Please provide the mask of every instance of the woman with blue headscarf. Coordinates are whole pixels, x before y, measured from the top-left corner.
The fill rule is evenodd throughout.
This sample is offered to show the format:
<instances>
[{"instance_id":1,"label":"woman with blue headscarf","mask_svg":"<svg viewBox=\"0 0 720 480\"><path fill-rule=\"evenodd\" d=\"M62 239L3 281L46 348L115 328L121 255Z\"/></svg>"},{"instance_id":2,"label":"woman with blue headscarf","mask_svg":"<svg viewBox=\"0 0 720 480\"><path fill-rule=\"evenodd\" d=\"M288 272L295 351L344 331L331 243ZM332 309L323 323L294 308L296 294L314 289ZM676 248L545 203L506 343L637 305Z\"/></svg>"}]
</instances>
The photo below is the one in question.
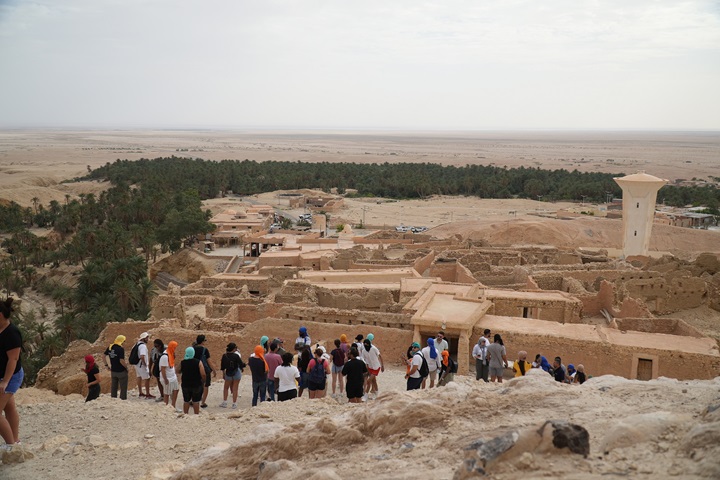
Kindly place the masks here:
<instances>
[{"instance_id":1,"label":"woman with blue headscarf","mask_svg":"<svg viewBox=\"0 0 720 480\"><path fill-rule=\"evenodd\" d=\"M436 350L434 338L430 337L427 341L427 346L422 349L422 355L424 356L429 368L429 375L423 379L421 386L423 390L426 385L426 379L430 377L430 384L429 388L433 388L435 385L436 376L441 364L441 357Z\"/></svg>"}]
</instances>

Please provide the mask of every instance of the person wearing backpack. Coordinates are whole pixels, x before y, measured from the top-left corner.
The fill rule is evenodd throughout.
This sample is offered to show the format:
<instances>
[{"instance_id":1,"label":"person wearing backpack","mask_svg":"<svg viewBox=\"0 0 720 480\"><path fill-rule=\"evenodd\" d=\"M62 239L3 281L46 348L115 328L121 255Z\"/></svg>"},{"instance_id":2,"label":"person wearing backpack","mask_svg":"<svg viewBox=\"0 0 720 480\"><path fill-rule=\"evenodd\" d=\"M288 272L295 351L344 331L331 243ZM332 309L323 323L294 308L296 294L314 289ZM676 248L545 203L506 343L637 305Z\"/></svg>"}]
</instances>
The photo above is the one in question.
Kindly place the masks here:
<instances>
[{"instance_id":1,"label":"person wearing backpack","mask_svg":"<svg viewBox=\"0 0 720 480\"><path fill-rule=\"evenodd\" d=\"M318 348L314 351L315 358L311 359L307 367L308 379L308 387L310 399L321 398L324 396L326 386L327 376L330 372L329 362L322 358L324 353L322 349Z\"/></svg>"},{"instance_id":2,"label":"person wearing backpack","mask_svg":"<svg viewBox=\"0 0 720 480\"><path fill-rule=\"evenodd\" d=\"M203 345L206 339L205 335L201 334L196 337L196 341L193 346L195 351L195 358L199 359L205 368L206 375L204 388L201 405L201 408L207 408L206 402L209 391L209 387L212 381L211 377L216 376L216 367L210 359L210 351Z\"/></svg>"},{"instance_id":3,"label":"person wearing backpack","mask_svg":"<svg viewBox=\"0 0 720 480\"><path fill-rule=\"evenodd\" d=\"M160 371L159 360L165 350L165 346L162 340L157 337L154 341L153 348L150 354L150 370L153 377L155 377L159 391L159 397L154 401L158 402L162 402L164 398L163 382L160 377Z\"/></svg>"},{"instance_id":4,"label":"person wearing backpack","mask_svg":"<svg viewBox=\"0 0 720 480\"><path fill-rule=\"evenodd\" d=\"M341 339L336 339L334 342L336 348L330 352L332 359L332 365L331 369L332 377L332 397L336 397L336 386L339 381L339 388L341 393L344 389L344 378L342 372L347 356L346 352L341 347Z\"/></svg>"},{"instance_id":5,"label":"person wearing backpack","mask_svg":"<svg viewBox=\"0 0 720 480\"><path fill-rule=\"evenodd\" d=\"M232 408L237 409L237 399L239 395L239 385L245 365L235 343L232 342L227 345L225 353L221 359L221 369L224 375L223 400L219 406L226 409L227 405L228 391L232 392Z\"/></svg>"},{"instance_id":6,"label":"person wearing backpack","mask_svg":"<svg viewBox=\"0 0 720 480\"><path fill-rule=\"evenodd\" d=\"M420 351L420 344L414 341L411 346L411 351L412 357L410 370L405 376L407 383L407 391L419 389L424 378L426 378L428 374L428 368L427 363L423 355Z\"/></svg>"},{"instance_id":7,"label":"person wearing backpack","mask_svg":"<svg viewBox=\"0 0 720 480\"><path fill-rule=\"evenodd\" d=\"M132 365L134 365L137 379L138 391L139 398L155 399L155 396L150 394L150 381L149 358L147 344L149 337L148 332L142 332L137 342L131 351L128 361ZM143 384L145 387L145 393L142 392Z\"/></svg>"}]
</instances>

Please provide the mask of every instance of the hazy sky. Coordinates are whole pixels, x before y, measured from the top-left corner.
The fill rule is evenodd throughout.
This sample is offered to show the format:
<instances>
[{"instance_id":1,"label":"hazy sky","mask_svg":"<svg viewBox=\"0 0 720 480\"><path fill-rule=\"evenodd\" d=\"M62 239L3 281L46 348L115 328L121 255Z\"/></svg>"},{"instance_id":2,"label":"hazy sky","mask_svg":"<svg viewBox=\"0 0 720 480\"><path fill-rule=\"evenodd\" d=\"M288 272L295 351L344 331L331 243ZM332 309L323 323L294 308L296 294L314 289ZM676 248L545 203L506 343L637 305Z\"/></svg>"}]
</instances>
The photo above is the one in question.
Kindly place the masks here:
<instances>
[{"instance_id":1,"label":"hazy sky","mask_svg":"<svg viewBox=\"0 0 720 480\"><path fill-rule=\"evenodd\" d=\"M577 0L418 1L388 0L373 1L171 0L0 0L0 126L161 127L173 128L218 127L448 129L720 129L720 5L717 1Z\"/></svg>"}]
</instances>

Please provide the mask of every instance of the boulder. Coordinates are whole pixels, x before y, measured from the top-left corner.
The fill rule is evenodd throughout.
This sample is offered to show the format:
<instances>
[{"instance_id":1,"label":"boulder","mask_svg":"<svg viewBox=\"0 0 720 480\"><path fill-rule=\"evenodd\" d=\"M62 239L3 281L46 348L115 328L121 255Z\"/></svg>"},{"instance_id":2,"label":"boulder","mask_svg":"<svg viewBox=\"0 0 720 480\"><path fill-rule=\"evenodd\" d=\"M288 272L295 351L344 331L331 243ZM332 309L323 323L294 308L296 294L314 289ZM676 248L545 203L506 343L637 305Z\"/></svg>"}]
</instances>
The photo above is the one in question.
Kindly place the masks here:
<instances>
[{"instance_id":1,"label":"boulder","mask_svg":"<svg viewBox=\"0 0 720 480\"><path fill-rule=\"evenodd\" d=\"M563 421L547 421L540 425L520 430L511 431L487 441L482 439L475 441L465 449L465 459L460 467L456 472L454 478L458 480L483 476L492 469L493 465L506 462L526 462L529 456L524 454L549 454L572 453L587 456L590 450L589 445L589 434L584 427Z\"/></svg>"},{"instance_id":2,"label":"boulder","mask_svg":"<svg viewBox=\"0 0 720 480\"><path fill-rule=\"evenodd\" d=\"M664 411L658 411L644 414L632 415L621 420L609 429L601 443L601 451L607 454L614 449L628 447L637 444L655 440L667 430L685 424L689 424L692 420L690 415L681 414Z\"/></svg>"},{"instance_id":3,"label":"boulder","mask_svg":"<svg viewBox=\"0 0 720 480\"><path fill-rule=\"evenodd\" d=\"M695 449L710 447L716 447L720 445L720 422L714 422L712 423L696 425L686 434L682 441L681 446L682 449L689 452Z\"/></svg>"},{"instance_id":4,"label":"boulder","mask_svg":"<svg viewBox=\"0 0 720 480\"><path fill-rule=\"evenodd\" d=\"M27 460L34 458L34 454L27 449L21 445L13 445L11 449L2 453L2 464L10 464L23 463Z\"/></svg>"}]
</instances>

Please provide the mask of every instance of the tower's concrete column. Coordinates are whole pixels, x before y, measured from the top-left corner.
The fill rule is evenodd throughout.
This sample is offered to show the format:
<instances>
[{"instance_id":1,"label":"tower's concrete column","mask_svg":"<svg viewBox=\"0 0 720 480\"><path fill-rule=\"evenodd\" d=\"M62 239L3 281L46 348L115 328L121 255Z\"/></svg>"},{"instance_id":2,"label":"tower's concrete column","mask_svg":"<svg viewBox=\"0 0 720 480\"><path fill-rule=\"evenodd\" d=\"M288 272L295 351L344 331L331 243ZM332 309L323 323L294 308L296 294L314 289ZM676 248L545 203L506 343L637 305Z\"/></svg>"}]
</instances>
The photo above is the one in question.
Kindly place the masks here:
<instances>
[{"instance_id":1,"label":"tower's concrete column","mask_svg":"<svg viewBox=\"0 0 720 480\"><path fill-rule=\"evenodd\" d=\"M623 190L623 255L626 257L634 255L647 255L654 216L657 191L669 181L642 172L614 179Z\"/></svg>"}]
</instances>

